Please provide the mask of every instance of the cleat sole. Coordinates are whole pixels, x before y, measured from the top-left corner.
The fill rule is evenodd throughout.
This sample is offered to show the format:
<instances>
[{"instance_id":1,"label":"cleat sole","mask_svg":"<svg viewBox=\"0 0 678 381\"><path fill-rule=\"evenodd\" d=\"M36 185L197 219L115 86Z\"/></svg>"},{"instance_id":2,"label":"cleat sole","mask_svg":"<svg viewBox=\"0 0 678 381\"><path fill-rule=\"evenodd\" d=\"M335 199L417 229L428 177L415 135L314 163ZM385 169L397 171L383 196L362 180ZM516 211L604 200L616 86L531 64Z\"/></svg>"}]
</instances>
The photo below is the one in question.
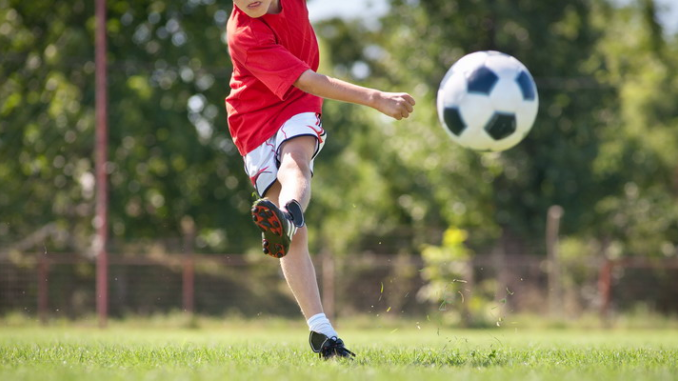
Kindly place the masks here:
<instances>
[{"instance_id":1,"label":"cleat sole","mask_svg":"<svg viewBox=\"0 0 678 381\"><path fill-rule=\"evenodd\" d=\"M262 248L264 253L275 258L282 258L287 254L290 243L290 239L284 234L282 222L273 208L276 208L274 204L268 200L263 199L256 201L251 211L254 223L258 226L262 233Z\"/></svg>"}]
</instances>

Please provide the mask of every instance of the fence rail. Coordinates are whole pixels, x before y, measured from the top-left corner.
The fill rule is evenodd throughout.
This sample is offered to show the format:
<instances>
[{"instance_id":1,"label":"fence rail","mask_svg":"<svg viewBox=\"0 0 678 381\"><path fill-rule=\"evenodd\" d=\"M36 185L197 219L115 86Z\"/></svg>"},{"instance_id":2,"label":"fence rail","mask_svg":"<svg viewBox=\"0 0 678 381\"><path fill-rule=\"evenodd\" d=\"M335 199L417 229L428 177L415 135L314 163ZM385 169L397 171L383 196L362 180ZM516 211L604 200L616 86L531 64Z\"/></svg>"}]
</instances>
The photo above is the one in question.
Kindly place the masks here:
<instances>
[{"instance_id":1,"label":"fence rail","mask_svg":"<svg viewBox=\"0 0 678 381\"><path fill-rule=\"evenodd\" d=\"M111 316L143 315L181 311L209 315L237 314L243 316L269 315L298 316L299 312L293 297L289 292L276 262L267 257L253 258L242 255L163 255L151 256L109 255L109 312ZM469 295L495 292L494 299L506 299L509 312L548 314L555 304L567 316L575 317L583 312L597 312L604 318L615 312L625 312L640 304L658 312L673 314L678 313L678 260L633 258L560 263L558 293L552 292L553 283L549 279L551 265L546 258L527 255L509 255L500 259L492 255L475 256L469 264L472 278L463 291ZM366 254L337 258L327 254L315 257L325 308L330 315L385 313L408 316L424 316L437 306L417 296L426 283L420 274L424 264L420 257ZM0 316L15 312L35 317L46 323L51 318L77 318L94 314L96 310L96 267L93 259L74 254L56 254L35 253L16 256L0 255Z\"/></svg>"}]
</instances>

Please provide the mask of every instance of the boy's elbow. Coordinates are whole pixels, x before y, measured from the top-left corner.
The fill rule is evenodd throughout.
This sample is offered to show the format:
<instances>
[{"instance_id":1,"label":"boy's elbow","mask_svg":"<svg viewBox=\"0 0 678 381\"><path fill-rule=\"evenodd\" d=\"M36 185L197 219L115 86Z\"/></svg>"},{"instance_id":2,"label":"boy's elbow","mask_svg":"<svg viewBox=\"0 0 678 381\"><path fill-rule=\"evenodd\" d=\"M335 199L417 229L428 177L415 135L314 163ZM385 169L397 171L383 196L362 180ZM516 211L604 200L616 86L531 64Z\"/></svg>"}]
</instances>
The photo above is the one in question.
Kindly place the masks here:
<instances>
[{"instance_id":1,"label":"boy's elbow","mask_svg":"<svg viewBox=\"0 0 678 381\"><path fill-rule=\"evenodd\" d=\"M314 71L309 69L302 73L299 77L294 83L294 86L303 91L309 93L313 93L313 89L314 77L316 74Z\"/></svg>"}]
</instances>

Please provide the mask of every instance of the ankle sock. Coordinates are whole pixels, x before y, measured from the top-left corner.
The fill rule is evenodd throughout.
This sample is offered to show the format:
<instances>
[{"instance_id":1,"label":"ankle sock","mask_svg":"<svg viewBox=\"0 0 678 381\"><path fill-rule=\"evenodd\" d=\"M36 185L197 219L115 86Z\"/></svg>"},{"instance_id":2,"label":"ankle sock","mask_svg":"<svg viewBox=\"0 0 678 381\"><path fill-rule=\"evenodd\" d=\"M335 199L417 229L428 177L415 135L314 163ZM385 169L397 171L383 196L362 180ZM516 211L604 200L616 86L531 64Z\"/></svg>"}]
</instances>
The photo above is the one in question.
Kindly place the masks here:
<instances>
[{"instance_id":1,"label":"ankle sock","mask_svg":"<svg viewBox=\"0 0 678 381\"><path fill-rule=\"evenodd\" d=\"M320 313L311 317L307 322L309 327L311 331L317 332L323 334L329 338L338 337L337 333L332 326L329 320L324 313Z\"/></svg>"}]
</instances>

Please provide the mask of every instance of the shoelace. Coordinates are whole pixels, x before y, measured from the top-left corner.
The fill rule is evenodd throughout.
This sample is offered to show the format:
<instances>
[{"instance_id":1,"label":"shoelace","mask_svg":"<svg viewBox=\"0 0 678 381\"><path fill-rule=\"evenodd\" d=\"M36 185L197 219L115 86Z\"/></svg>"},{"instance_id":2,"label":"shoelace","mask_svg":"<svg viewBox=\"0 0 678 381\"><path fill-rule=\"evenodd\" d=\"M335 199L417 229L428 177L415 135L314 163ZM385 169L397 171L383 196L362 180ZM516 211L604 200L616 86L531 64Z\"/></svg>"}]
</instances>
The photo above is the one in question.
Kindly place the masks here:
<instances>
[{"instance_id":1,"label":"shoelace","mask_svg":"<svg viewBox=\"0 0 678 381\"><path fill-rule=\"evenodd\" d=\"M343 341L337 338L332 338L327 340L325 345L324 345L320 354L320 357L328 358L333 356L337 356L347 358L355 357L356 355L345 347Z\"/></svg>"}]
</instances>

